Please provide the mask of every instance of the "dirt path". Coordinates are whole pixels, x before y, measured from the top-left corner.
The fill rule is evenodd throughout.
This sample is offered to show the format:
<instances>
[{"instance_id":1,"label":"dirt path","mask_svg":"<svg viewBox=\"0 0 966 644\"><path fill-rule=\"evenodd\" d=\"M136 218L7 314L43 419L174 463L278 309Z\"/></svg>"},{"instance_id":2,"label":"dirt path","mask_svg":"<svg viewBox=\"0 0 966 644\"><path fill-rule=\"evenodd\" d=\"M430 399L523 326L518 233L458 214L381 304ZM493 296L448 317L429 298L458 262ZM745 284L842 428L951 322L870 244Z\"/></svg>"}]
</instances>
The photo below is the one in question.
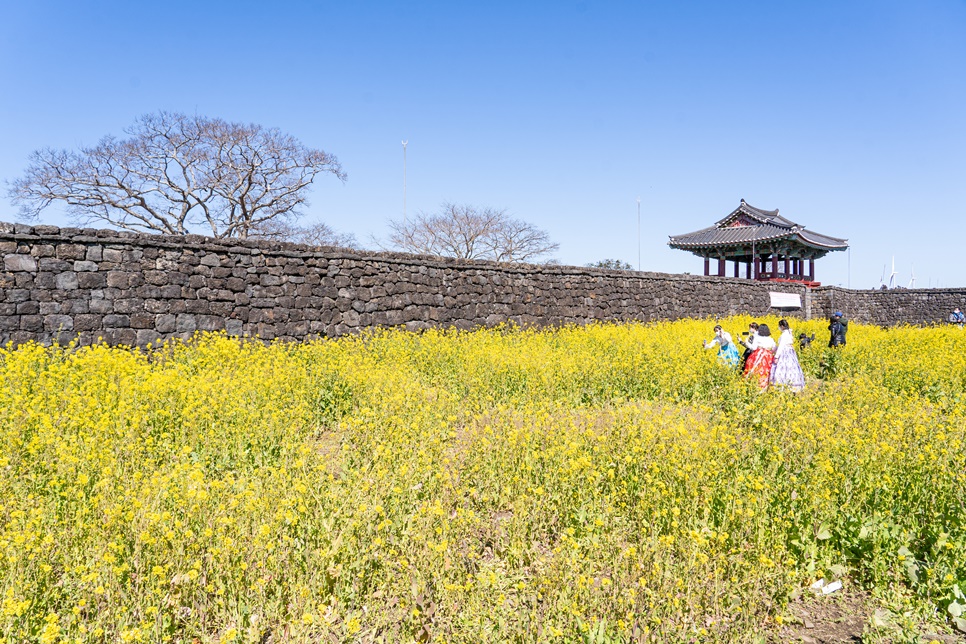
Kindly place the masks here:
<instances>
[{"instance_id":1,"label":"dirt path","mask_svg":"<svg viewBox=\"0 0 966 644\"><path fill-rule=\"evenodd\" d=\"M809 644L839 644L844 643L881 644L907 642L911 640L901 639L899 629L890 625L887 617L876 619L876 608L867 594L854 593L825 597L804 597L793 602L789 607L790 624L784 626L769 638L769 642L776 644L794 643ZM941 644L961 644L966 642L966 634L938 633L927 627L921 630L921 643L937 642ZM885 612L879 611L878 615L885 616Z\"/></svg>"}]
</instances>

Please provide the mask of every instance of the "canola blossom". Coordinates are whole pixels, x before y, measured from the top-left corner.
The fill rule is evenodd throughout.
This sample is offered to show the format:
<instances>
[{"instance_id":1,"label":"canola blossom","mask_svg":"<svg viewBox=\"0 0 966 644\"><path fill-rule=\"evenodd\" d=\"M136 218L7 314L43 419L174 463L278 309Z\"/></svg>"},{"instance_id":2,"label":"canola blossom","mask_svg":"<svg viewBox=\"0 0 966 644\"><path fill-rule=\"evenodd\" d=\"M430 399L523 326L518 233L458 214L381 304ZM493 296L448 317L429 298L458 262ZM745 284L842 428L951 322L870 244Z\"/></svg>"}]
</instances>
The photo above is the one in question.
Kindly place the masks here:
<instances>
[{"instance_id":1,"label":"canola blossom","mask_svg":"<svg viewBox=\"0 0 966 644\"><path fill-rule=\"evenodd\" d=\"M841 579L847 589L899 593L920 610L944 618L966 583L966 333L956 327L882 329L852 324L847 347L831 350L817 343L799 353L809 383L804 392L761 391L701 347L714 322L688 320L653 324L607 324L544 330L380 331L334 340L272 345L213 334L147 349L28 345L0 350L0 642L736 642L772 627L789 600L819 578ZM824 322L796 321L795 331L827 335ZM722 321L733 333L747 327L748 317Z\"/></svg>"}]
</instances>

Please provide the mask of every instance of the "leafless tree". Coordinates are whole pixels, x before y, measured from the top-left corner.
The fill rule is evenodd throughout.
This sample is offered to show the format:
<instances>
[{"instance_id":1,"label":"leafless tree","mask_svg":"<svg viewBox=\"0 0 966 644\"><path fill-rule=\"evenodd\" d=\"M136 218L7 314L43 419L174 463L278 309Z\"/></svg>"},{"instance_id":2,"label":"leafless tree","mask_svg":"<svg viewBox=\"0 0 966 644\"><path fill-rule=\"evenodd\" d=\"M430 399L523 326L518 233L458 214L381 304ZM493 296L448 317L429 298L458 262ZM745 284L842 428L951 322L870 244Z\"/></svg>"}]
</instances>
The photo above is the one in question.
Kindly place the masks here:
<instances>
[{"instance_id":1,"label":"leafless tree","mask_svg":"<svg viewBox=\"0 0 966 644\"><path fill-rule=\"evenodd\" d=\"M632 265L625 261L617 259L605 259L586 264L587 267L615 270L634 270Z\"/></svg>"},{"instance_id":2,"label":"leafless tree","mask_svg":"<svg viewBox=\"0 0 966 644\"><path fill-rule=\"evenodd\" d=\"M319 173L330 173L344 181L346 177L336 157L320 150L308 148L293 137L271 128L164 111L139 117L125 132L128 138L104 137L97 146L74 151L43 149L32 153L25 175L12 183L9 194L25 218L34 218L54 201L65 202L69 213L84 223L99 221L126 230L184 234L196 226L215 237L247 237L250 231L274 219L295 221L306 202L308 189Z\"/></svg>"},{"instance_id":3,"label":"leafless tree","mask_svg":"<svg viewBox=\"0 0 966 644\"><path fill-rule=\"evenodd\" d=\"M316 246L329 246L347 248L354 248L358 246L354 236L348 233L342 233L321 222L304 226L278 219L274 219L263 223L249 231L249 238L256 239L267 239L292 242Z\"/></svg>"},{"instance_id":4,"label":"leafless tree","mask_svg":"<svg viewBox=\"0 0 966 644\"><path fill-rule=\"evenodd\" d=\"M407 222L391 221L389 241L391 246L407 252L465 259L483 259L504 262L518 262L531 261L554 251L560 246L550 241L549 235L531 224L512 218L503 210L445 203L438 213L431 214L421 213Z\"/></svg>"}]
</instances>

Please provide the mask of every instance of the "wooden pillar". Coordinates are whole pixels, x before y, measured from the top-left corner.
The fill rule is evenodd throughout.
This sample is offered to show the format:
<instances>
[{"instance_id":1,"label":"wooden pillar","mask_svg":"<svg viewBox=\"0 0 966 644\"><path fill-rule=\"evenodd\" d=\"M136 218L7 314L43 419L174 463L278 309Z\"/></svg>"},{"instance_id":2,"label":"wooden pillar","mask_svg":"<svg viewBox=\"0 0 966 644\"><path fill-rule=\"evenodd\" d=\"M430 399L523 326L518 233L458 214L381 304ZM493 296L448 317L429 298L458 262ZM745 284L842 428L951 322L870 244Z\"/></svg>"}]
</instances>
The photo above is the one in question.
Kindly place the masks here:
<instances>
[{"instance_id":1,"label":"wooden pillar","mask_svg":"<svg viewBox=\"0 0 966 644\"><path fill-rule=\"evenodd\" d=\"M772 253L772 269L771 267L772 279L778 271L778 257L777 253Z\"/></svg>"},{"instance_id":2,"label":"wooden pillar","mask_svg":"<svg viewBox=\"0 0 966 644\"><path fill-rule=\"evenodd\" d=\"M784 272L787 278L790 271L790 258L786 255L784 258Z\"/></svg>"},{"instance_id":3,"label":"wooden pillar","mask_svg":"<svg viewBox=\"0 0 966 644\"><path fill-rule=\"evenodd\" d=\"M814 258L809 258L809 274L808 281L814 281L815 279Z\"/></svg>"},{"instance_id":4,"label":"wooden pillar","mask_svg":"<svg viewBox=\"0 0 966 644\"><path fill-rule=\"evenodd\" d=\"M726 261L723 257L719 257L718 262L718 276L723 277L726 273Z\"/></svg>"},{"instance_id":5,"label":"wooden pillar","mask_svg":"<svg viewBox=\"0 0 966 644\"><path fill-rule=\"evenodd\" d=\"M746 276L745 274L746 279L751 279L752 273L752 269L753 259L747 263L746 268Z\"/></svg>"},{"instance_id":6,"label":"wooden pillar","mask_svg":"<svg viewBox=\"0 0 966 644\"><path fill-rule=\"evenodd\" d=\"M711 273L709 273L710 268L709 261L709 257L704 257L704 275L707 276Z\"/></svg>"},{"instance_id":7,"label":"wooden pillar","mask_svg":"<svg viewBox=\"0 0 966 644\"><path fill-rule=\"evenodd\" d=\"M739 277L739 263L737 259L735 259L734 262L734 277L737 278Z\"/></svg>"},{"instance_id":8,"label":"wooden pillar","mask_svg":"<svg viewBox=\"0 0 966 644\"><path fill-rule=\"evenodd\" d=\"M753 258L753 279L759 279L760 273L760 259L756 254Z\"/></svg>"}]
</instances>

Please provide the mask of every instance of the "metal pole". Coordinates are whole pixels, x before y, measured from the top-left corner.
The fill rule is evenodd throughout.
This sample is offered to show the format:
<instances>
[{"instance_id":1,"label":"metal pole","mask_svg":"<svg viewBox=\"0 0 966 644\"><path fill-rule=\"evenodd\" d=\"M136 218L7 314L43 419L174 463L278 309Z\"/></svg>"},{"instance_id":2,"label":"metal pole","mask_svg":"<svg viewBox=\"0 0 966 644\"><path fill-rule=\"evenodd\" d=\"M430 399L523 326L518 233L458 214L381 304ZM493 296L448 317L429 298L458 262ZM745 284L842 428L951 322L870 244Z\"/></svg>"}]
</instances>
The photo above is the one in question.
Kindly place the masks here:
<instances>
[{"instance_id":1,"label":"metal pole","mask_svg":"<svg viewBox=\"0 0 966 644\"><path fill-rule=\"evenodd\" d=\"M404 183L403 224L405 227L407 220L406 195L407 189L407 163L406 152L407 148L408 140L401 141L403 147L404 159Z\"/></svg>"},{"instance_id":2,"label":"metal pole","mask_svg":"<svg viewBox=\"0 0 966 644\"><path fill-rule=\"evenodd\" d=\"M641 199L639 196L636 201L637 201L637 209L638 231L638 271L641 272Z\"/></svg>"}]
</instances>

